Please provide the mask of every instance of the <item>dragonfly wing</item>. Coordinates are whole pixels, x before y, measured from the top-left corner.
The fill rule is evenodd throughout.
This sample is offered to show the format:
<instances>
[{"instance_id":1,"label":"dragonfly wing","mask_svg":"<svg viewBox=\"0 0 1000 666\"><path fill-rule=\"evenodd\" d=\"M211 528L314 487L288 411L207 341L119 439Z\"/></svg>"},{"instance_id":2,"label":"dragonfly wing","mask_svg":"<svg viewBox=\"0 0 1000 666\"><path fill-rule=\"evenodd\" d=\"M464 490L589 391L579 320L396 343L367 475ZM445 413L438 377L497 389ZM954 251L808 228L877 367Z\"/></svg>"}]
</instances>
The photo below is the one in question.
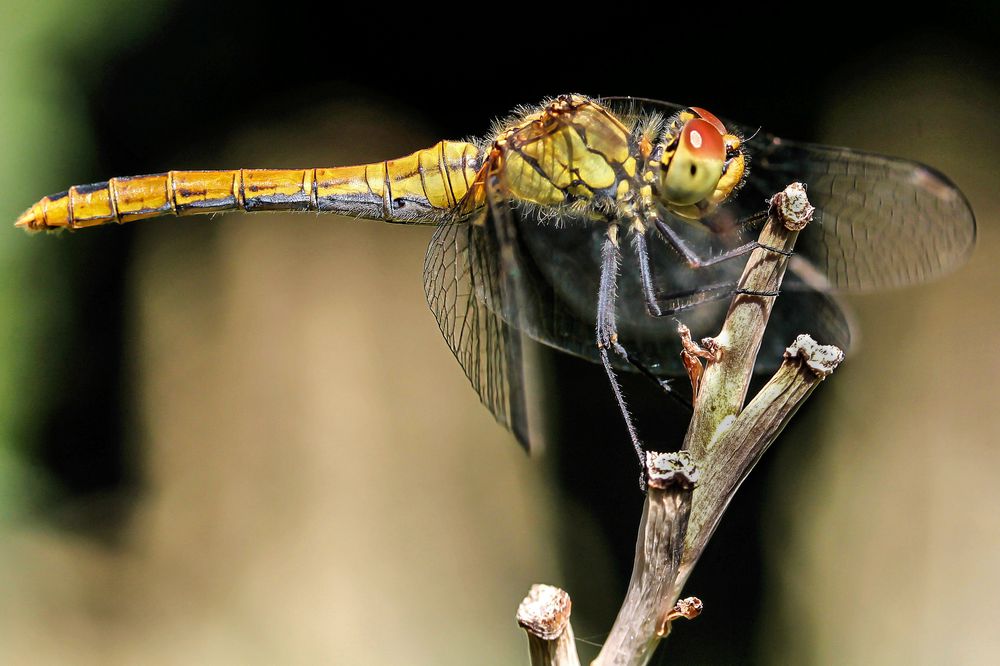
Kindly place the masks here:
<instances>
[{"instance_id":1,"label":"dragonfly wing","mask_svg":"<svg viewBox=\"0 0 1000 666\"><path fill-rule=\"evenodd\" d=\"M796 248L834 289L865 291L922 283L948 273L967 259L975 242L976 228L973 212L963 194L944 176L930 167L916 162L828 146L792 142L771 136L750 142L751 173L742 197L760 200L795 180L807 184L810 202L818 209L813 221L800 238Z\"/></svg>"},{"instance_id":2,"label":"dragonfly wing","mask_svg":"<svg viewBox=\"0 0 1000 666\"><path fill-rule=\"evenodd\" d=\"M518 304L524 297L513 253L514 233L507 205L495 191L495 186L487 184L489 206L482 221L443 224L435 232L425 258L424 283L427 300L445 339L483 403L501 424L508 428L526 449L530 449L530 437L527 420L524 373L519 325L520 309Z\"/></svg>"},{"instance_id":3,"label":"dragonfly wing","mask_svg":"<svg viewBox=\"0 0 1000 666\"><path fill-rule=\"evenodd\" d=\"M528 291L518 321L521 330L537 341L596 363L600 362L595 336L601 244L604 234L600 225L556 225L541 223L528 215L518 217L518 268ZM630 243L625 241L620 275L617 283L618 295L616 311L619 339L633 358L659 377L682 376L686 373L681 362L677 323L684 322L697 338L718 334L731 300L730 296L688 308L672 316L656 318L648 314L643 296L637 259ZM781 361L783 349L800 333L808 332L825 344L835 344L847 351L853 334L850 314L833 294L807 289L796 275L786 275L787 288L777 300L762 348L758 372L772 371ZM664 294L691 293L708 284L737 284L745 262L735 261L693 271L666 243L654 241L648 245L656 286ZM615 357L612 362L622 371L634 371L634 367Z\"/></svg>"},{"instance_id":4,"label":"dragonfly wing","mask_svg":"<svg viewBox=\"0 0 1000 666\"><path fill-rule=\"evenodd\" d=\"M425 258L424 283L427 300L445 339L483 403L500 423L512 431L525 448L529 447L527 429L523 414L523 393L520 372L520 350L516 332L499 316L505 296L501 281L498 240L488 227L464 223L439 225L432 239Z\"/></svg>"},{"instance_id":5,"label":"dragonfly wing","mask_svg":"<svg viewBox=\"0 0 1000 666\"><path fill-rule=\"evenodd\" d=\"M526 368L523 360L521 334L556 349L599 363L594 330L596 316L602 228L589 223L557 225L540 218L536 210L510 202L497 169L483 181L488 204L483 221L446 223L436 230L425 259L424 279L426 296L444 337L485 406L528 448L530 440L526 406ZM630 353L654 374L665 377L682 374L675 320L686 322L698 336L717 333L729 299L692 308L673 317L656 319L646 313L634 256L626 246L619 286L618 320L620 339ZM767 371L780 362L782 349L800 332L808 331L820 340L847 349L851 338L851 319L832 295L813 291L790 276L778 301L761 353L760 371ZM665 244L653 243L650 248L659 287L665 291L684 291L712 282L738 279L742 261L707 272L692 271ZM650 103L622 98L609 106L618 114L639 121ZM682 107L662 104L654 109L663 116L674 113ZM619 370L634 369L615 358ZM757 209L763 208L763 199L757 196Z\"/></svg>"}]
</instances>

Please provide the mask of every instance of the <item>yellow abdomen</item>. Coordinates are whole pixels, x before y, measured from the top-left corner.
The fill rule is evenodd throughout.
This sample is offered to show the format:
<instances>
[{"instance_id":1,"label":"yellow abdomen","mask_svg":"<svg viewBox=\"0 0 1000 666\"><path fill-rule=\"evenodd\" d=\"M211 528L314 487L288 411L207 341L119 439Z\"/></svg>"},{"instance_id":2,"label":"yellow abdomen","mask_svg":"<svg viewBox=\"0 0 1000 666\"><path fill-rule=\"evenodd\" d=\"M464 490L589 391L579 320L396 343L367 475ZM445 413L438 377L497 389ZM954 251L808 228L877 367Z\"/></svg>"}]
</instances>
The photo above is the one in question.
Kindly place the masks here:
<instances>
[{"instance_id":1,"label":"yellow abdomen","mask_svg":"<svg viewBox=\"0 0 1000 666\"><path fill-rule=\"evenodd\" d=\"M329 168L286 169L246 169L219 171L173 171L153 175L115 178L105 182L71 187L68 191L43 198L19 217L16 226L30 230L75 229L169 215L189 215L237 210L248 211L304 211L327 212L371 219L407 223L436 223L453 211L469 190L480 165L479 149L467 142L441 141L433 146L398 159L364 165Z\"/></svg>"}]
</instances>

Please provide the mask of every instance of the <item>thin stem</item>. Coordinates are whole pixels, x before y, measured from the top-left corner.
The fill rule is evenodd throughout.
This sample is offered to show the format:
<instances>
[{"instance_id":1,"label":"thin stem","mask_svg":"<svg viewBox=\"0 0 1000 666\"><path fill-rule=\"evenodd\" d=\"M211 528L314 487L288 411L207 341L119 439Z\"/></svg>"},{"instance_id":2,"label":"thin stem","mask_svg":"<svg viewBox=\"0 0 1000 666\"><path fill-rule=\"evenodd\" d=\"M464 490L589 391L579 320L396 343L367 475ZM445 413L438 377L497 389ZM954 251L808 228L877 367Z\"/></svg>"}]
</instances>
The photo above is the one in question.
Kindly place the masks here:
<instances>
[{"instance_id":1,"label":"thin stem","mask_svg":"<svg viewBox=\"0 0 1000 666\"><path fill-rule=\"evenodd\" d=\"M694 412L682 448L691 452L694 459L700 463L721 434L742 409L765 328L776 297L737 293L732 302L721 331L713 340L715 347L721 352L715 360L707 364L696 401L697 408ZM800 218L811 218L812 210L802 185L795 183L773 197L767 221L758 240L760 246L751 253L738 285L741 291L775 294L779 291L785 270L799 231L804 225Z\"/></svg>"}]
</instances>

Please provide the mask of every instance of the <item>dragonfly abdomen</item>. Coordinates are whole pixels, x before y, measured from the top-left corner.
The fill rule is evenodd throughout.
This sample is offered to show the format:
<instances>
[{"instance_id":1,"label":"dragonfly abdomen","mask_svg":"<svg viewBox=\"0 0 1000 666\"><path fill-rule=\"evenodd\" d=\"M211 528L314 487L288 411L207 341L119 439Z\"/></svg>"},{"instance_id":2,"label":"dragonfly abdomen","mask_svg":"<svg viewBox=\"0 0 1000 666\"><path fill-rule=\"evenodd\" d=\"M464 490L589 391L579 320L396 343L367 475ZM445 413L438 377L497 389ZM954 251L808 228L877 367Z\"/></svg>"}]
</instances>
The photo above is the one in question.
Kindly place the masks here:
<instances>
[{"instance_id":1,"label":"dragonfly abdomen","mask_svg":"<svg viewBox=\"0 0 1000 666\"><path fill-rule=\"evenodd\" d=\"M479 163L479 152L475 145L464 142L442 141L430 148L417 151L402 158L364 165L327 168L288 169L249 169L206 171L173 171L151 175L115 178L101 183L75 186L64 192L43 198L21 215L16 225L30 230L76 229L169 215L189 215L230 211L302 211L327 212L392 222L417 223L436 223L464 197L475 178Z\"/></svg>"},{"instance_id":2,"label":"dragonfly abdomen","mask_svg":"<svg viewBox=\"0 0 1000 666\"><path fill-rule=\"evenodd\" d=\"M442 141L427 149L420 150L401 158L366 165L316 170L318 210L393 222L410 223L436 223L458 206L472 186L481 165L480 150L469 142Z\"/></svg>"}]
</instances>

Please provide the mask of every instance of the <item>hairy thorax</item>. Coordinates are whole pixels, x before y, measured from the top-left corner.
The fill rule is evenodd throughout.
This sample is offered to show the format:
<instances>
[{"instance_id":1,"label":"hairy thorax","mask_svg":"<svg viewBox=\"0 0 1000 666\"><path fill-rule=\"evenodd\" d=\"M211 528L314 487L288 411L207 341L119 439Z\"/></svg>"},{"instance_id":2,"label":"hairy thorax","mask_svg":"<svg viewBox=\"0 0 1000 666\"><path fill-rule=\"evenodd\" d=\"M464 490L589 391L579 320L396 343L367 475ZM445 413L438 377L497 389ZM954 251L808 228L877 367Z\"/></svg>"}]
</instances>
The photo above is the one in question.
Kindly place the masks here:
<instances>
[{"instance_id":1,"label":"hairy thorax","mask_svg":"<svg viewBox=\"0 0 1000 666\"><path fill-rule=\"evenodd\" d=\"M573 95L560 97L538 109L521 114L500 128L488 149L487 168L498 176L504 193L515 201L536 205L552 215L577 214L589 217L602 217L628 211L652 197L653 165L650 159L654 144L641 129L629 128L617 117L590 99Z\"/></svg>"}]
</instances>

